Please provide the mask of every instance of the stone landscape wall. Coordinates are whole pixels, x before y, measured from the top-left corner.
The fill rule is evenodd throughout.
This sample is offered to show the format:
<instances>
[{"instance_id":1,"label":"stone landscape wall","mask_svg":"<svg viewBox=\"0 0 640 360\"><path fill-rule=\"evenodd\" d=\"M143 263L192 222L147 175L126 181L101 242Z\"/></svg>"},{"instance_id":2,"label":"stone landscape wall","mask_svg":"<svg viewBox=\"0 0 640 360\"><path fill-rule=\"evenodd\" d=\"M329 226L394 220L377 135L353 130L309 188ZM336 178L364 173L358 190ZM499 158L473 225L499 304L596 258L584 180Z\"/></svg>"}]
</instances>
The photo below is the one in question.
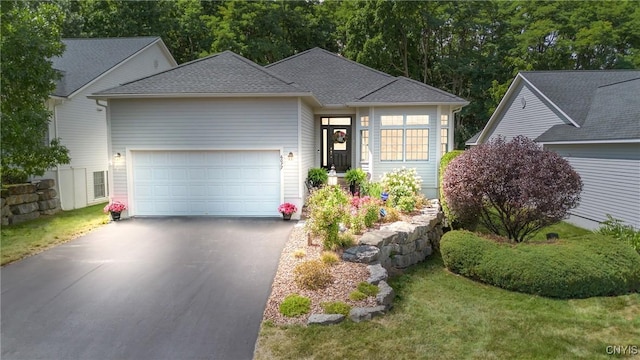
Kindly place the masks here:
<instances>
[{"instance_id":1,"label":"stone landscape wall","mask_svg":"<svg viewBox=\"0 0 640 360\"><path fill-rule=\"evenodd\" d=\"M443 232L442 223L444 216L437 208L426 208L421 215L413 216L408 222L400 221L382 227L378 230L369 231L360 238L357 246L346 250L343 255L343 260L371 264L378 263L387 270L398 269L403 269L422 261L428 256L432 254L433 250L439 248L439 242Z\"/></svg>"},{"instance_id":2,"label":"stone landscape wall","mask_svg":"<svg viewBox=\"0 0 640 360\"><path fill-rule=\"evenodd\" d=\"M24 184L10 185L2 189L0 201L1 213L1 223L3 226L20 223L38 218L41 215L51 215L61 211L59 199L56 198L55 181L52 179L45 179L38 182Z\"/></svg>"}]
</instances>

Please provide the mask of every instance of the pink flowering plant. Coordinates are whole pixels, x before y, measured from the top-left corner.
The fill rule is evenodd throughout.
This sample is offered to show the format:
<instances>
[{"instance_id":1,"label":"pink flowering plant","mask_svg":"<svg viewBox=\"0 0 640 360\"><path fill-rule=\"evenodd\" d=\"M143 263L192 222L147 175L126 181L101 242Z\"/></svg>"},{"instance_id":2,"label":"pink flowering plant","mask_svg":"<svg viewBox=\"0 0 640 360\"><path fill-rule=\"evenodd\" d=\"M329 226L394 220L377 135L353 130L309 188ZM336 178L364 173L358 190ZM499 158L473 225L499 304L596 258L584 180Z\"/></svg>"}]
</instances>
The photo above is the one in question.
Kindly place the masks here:
<instances>
[{"instance_id":1,"label":"pink flowering plant","mask_svg":"<svg viewBox=\"0 0 640 360\"><path fill-rule=\"evenodd\" d=\"M298 210L296 206L295 205L291 203L285 202L278 207L278 211L283 214L289 215L294 213Z\"/></svg>"},{"instance_id":2,"label":"pink flowering plant","mask_svg":"<svg viewBox=\"0 0 640 360\"><path fill-rule=\"evenodd\" d=\"M104 213L114 212L119 213L127 209L127 206L123 203L119 201L113 201L106 205L103 209Z\"/></svg>"}]
</instances>

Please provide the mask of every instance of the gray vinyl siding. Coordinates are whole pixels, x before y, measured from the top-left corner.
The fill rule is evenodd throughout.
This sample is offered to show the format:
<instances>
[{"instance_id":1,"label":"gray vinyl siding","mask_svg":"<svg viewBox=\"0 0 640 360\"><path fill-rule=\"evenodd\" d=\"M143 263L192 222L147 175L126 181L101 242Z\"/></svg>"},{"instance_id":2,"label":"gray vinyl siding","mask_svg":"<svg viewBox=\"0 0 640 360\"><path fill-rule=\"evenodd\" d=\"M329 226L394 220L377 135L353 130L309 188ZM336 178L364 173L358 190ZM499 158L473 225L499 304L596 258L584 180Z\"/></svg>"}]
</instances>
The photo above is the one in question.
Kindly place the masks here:
<instances>
[{"instance_id":1,"label":"gray vinyl siding","mask_svg":"<svg viewBox=\"0 0 640 360\"><path fill-rule=\"evenodd\" d=\"M127 178L125 153L128 148L213 150L218 149L282 149L285 158L289 152L298 153L298 98L248 98L246 99L146 99L110 100L112 153L122 153L122 158L115 162L113 171L114 191L114 198L127 200ZM284 196L286 201L299 199L298 176L298 162L284 159L283 164Z\"/></svg>"},{"instance_id":2,"label":"gray vinyl siding","mask_svg":"<svg viewBox=\"0 0 640 360\"><path fill-rule=\"evenodd\" d=\"M423 106L421 107L388 107L390 108L376 107L373 110L373 120L370 116L371 129L370 136L373 140L372 160L374 172L371 180L379 181L382 175L387 172L404 167L409 168L415 168L422 179L422 191L428 197L433 198L437 197L437 169L439 160L437 156L436 148L439 146L439 135L437 132L437 122L441 120L437 116L437 106ZM380 118L385 115L429 115L429 125L425 127L429 129L428 160L424 161L380 161L380 145L381 128Z\"/></svg>"},{"instance_id":3,"label":"gray vinyl siding","mask_svg":"<svg viewBox=\"0 0 640 360\"><path fill-rule=\"evenodd\" d=\"M580 205L572 211L571 222L593 230L599 226L598 222L606 220L606 213L640 229L640 144L634 144L605 144L571 145L546 145L545 148L557 152L568 160L581 177L584 185Z\"/></svg>"},{"instance_id":4,"label":"gray vinyl siding","mask_svg":"<svg viewBox=\"0 0 640 360\"><path fill-rule=\"evenodd\" d=\"M314 167L317 155L315 144L317 132L315 132L315 128L313 111L310 106L301 101L301 147L300 151L301 161L301 177L300 181L302 182L306 181L308 170ZM303 186L304 195L306 192L306 186Z\"/></svg>"},{"instance_id":5,"label":"gray vinyl siding","mask_svg":"<svg viewBox=\"0 0 640 360\"><path fill-rule=\"evenodd\" d=\"M554 111L548 103L536 95L523 82L515 90L513 96L509 99L504 111L501 116L490 131L490 135L485 139L492 139L503 135L508 141L519 135L523 135L531 139L535 139L554 125L565 124L559 114ZM522 98L527 102L523 109Z\"/></svg>"}]
</instances>

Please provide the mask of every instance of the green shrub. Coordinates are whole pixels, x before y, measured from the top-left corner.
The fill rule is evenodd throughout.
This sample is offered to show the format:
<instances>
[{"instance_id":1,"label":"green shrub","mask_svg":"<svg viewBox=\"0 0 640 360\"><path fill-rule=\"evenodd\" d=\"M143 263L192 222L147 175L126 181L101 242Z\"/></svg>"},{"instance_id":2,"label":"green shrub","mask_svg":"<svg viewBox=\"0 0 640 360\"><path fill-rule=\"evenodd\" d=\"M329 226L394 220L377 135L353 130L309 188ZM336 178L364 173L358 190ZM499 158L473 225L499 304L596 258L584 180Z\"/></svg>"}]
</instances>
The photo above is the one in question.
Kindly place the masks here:
<instances>
[{"instance_id":1,"label":"green shrub","mask_svg":"<svg viewBox=\"0 0 640 360\"><path fill-rule=\"evenodd\" d=\"M350 169L346 171L345 176L344 178L347 183L351 185L361 185L365 183L367 179L367 175L362 169L358 168L354 169Z\"/></svg>"},{"instance_id":2,"label":"green shrub","mask_svg":"<svg viewBox=\"0 0 640 360\"><path fill-rule=\"evenodd\" d=\"M328 265L332 265L337 264L340 260L339 256L335 252L325 251L321 253L321 261L326 264Z\"/></svg>"},{"instance_id":3,"label":"green shrub","mask_svg":"<svg viewBox=\"0 0 640 360\"><path fill-rule=\"evenodd\" d=\"M367 228L371 228L379 219L379 212L380 208L379 201L373 201L364 205L364 213L365 211L364 220L364 224Z\"/></svg>"},{"instance_id":4,"label":"green shrub","mask_svg":"<svg viewBox=\"0 0 640 360\"><path fill-rule=\"evenodd\" d=\"M404 212L409 213L414 211L416 207L416 200L414 196L404 196L397 200L397 208Z\"/></svg>"},{"instance_id":5,"label":"green shrub","mask_svg":"<svg viewBox=\"0 0 640 360\"><path fill-rule=\"evenodd\" d=\"M324 288L334 281L329 268L326 264L319 260L309 260L297 265L294 270L294 280L299 287L310 290L316 290Z\"/></svg>"},{"instance_id":6,"label":"green shrub","mask_svg":"<svg viewBox=\"0 0 640 360\"><path fill-rule=\"evenodd\" d=\"M354 301L360 301L366 299L368 296L362 292L358 290L355 290L350 293L349 298Z\"/></svg>"},{"instance_id":7,"label":"green shrub","mask_svg":"<svg viewBox=\"0 0 640 360\"><path fill-rule=\"evenodd\" d=\"M607 220L603 222L601 227L596 231L601 234L610 236L619 240L626 242L630 245L640 254L640 232L629 225L625 225L622 221L618 219L614 219L611 215L607 214Z\"/></svg>"},{"instance_id":8,"label":"green shrub","mask_svg":"<svg viewBox=\"0 0 640 360\"><path fill-rule=\"evenodd\" d=\"M357 290L368 296L376 296L379 290L378 286L364 282L360 282L357 287Z\"/></svg>"},{"instance_id":9,"label":"green shrub","mask_svg":"<svg viewBox=\"0 0 640 360\"><path fill-rule=\"evenodd\" d=\"M383 191L383 188L381 183L375 182L363 182L365 183L361 184L360 190L361 192L361 196L369 196L374 199L379 200L381 199L381 195Z\"/></svg>"},{"instance_id":10,"label":"green shrub","mask_svg":"<svg viewBox=\"0 0 640 360\"><path fill-rule=\"evenodd\" d=\"M381 220L385 223L388 223L395 222L400 220L400 215L399 211L395 208L390 206L385 206L384 208L386 212L386 216Z\"/></svg>"},{"instance_id":11,"label":"green shrub","mask_svg":"<svg viewBox=\"0 0 640 360\"><path fill-rule=\"evenodd\" d=\"M595 296L608 296L628 293L640 290L640 256L627 245L609 237L595 234L574 237L549 244L534 244L522 243L515 245L507 243L498 243L466 231L450 231L442 237L440 247L443 260L446 267L453 272L505 289L555 298L583 298Z\"/></svg>"},{"instance_id":12,"label":"green shrub","mask_svg":"<svg viewBox=\"0 0 640 360\"><path fill-rule=\"evenodd\" d=\"M343 302L327 302L325 303L321 303L320 305L322 308L325 314L341 314L347 316L348 316L351 309L351 306Z\"/></svg>"},{"instance_id":13,"label":"green shrub","mask_svg":"<svg viewBox=\"0 0 640 360\"><path fill-rule=\"evenodd\" d=\"M415 206L415 200L413 201L408 200L408 198L414 198L420 194L422 181L415 168L400 168L384 174L382 178L382 186L389 193L389 198L387 201L392 207L399 207L401 202L405 209L411 208L411 212Z\"/></svg>"},{"instance_id":14,"label":"green shrub","mask_svg":"<svg viewBox=\"0 0 640 360\"><path fill-rule=\"evenodd\" d=\"M365 223L365 213L361 211L359 211L354 214L351 217L350 225L349 229L355 234L362 234L363 232L367 227Z\"/></svg>"},{"instance_id":15,"label":"green shrub","mask_svg":"<svg viewBox=\"0 0 640 360\"><path fill-rule=\"evenodd\" d=\"M306 314L310 311L311 303L311 299L295 294L289 294L283 301L280 305L279 308L280 313L288 317L295 317Z\"/></svg>"},{"instance_id":16,"label":"green shrub","mask_svg":"<svg viewBox=\"0 0 640 360\"><path fill-rule=\"evenodd\" d=\"M462 150L453 150L442 155L439 166L439 181L440 203L446 218L450 226L454 229L454 223L458 226L455 215L450 211L442 190L442 185L445 171L449 163L458 156L465 152Z\"/></svg>"},{"instance_id":17,"label":"green shrub","mask_svg":"<svg viewBox=\"0 0 640 360\"><path fill-rule=\"evenodd\" d=\"M341 239L339 239L339 223L350 224L350 206L348 194L338 186L324 186L316 191L308 198L307 202L309 213L309 218L305 225L307 229L312 235L321 236L323 241L324 248L334 250L340 247Z\"/></svg>"},{"instance_id":18,"label":"green shrub","mask_svg":"<svg viewBox=\"0 0 640 360\"><path fill-rule=\"evenodd\" d=\"M315 187L319 187L322 185L326 184L328 181L328 174L326 170L322 168L309 168L307 177L309 181L311 186Z\"/></svg>"},{"instance_id":19,"label":"green shrub","mask_svg":"<svg viewBox=\"0 0 640 360\"><path fill-rule=\"evenodd\" d=\"M338 236L337 241L331 248L331 250L336 250L342 248L347 248L351 247L355 245L355 236L349 231L345 231L347 232L339 233Z\"/></svg>"}]
</instances>

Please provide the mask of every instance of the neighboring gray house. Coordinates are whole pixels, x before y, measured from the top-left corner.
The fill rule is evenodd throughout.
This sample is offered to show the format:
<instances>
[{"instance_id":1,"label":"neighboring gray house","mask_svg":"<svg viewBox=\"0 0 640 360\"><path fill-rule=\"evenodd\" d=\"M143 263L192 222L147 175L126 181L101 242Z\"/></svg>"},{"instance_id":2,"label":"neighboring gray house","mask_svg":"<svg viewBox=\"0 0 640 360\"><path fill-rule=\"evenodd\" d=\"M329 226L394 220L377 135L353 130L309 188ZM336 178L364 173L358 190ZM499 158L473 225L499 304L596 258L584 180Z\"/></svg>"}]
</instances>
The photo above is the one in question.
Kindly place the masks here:
<instances>
[{"instance_id":1,"label":"neighboring gray house","mask_svg":"<svg viewBox=\"0 0 640 360\"><path fill-rule=\"evenodd\" d=\"M73 39L63 39L65 50L61 57L52 58L53 67L61 72L62 78L57 82L55 90L47 102L47 106L53 113L49 126L49 139L58 138L70 150L71 164L61 165L45 174L42 178L55 178L62 209L69 210L107 201L109 193L107 183L110 157L107 151L107 118L104 104L100 105L94 100L86 98L90 94L138 78L169 69L177 65L171 54L159 37L139 37L135 38Z\"/></svg>"},{"instance_id":2,"label":"neighboring gray house","mask_svg":"<svg viewBox=\"0 0 640 360\"><path fill-rule=\"evenodd\" d=\"M423 190L428 196L437 197L437 170L441 154L451 149L453 144L453 115L469 102L456 96L416 81L383 73L316 47L265 67L260 66L232 52L227 51L187 63L173 69L94 94L92 98L108 101L110 130L109 151L114 158L112 170L112 198L128 202L128 216L166 215L279 216L277 206L284 201L295 203L301 209L306 193L305 180L309 168L335 166L339 172L362 166L377 180L384 172L405 166L416 168L423 179Z\"/></svg>"},{"instance_id":3,"label":"neighboring gray house","mask_svg":"<svg viewBox=\"0 0 640 360\"><path fill-rule=\"evenodd\" d=\"M583 227L594 229L610 215L640 229L640 70L604 70L600 71L542 71L522 72L518 74L484 129L468 141L466 145L476 145L501 135L509 139L519 135L524 135L543 145L545 149L555 151L567 159L581 176L584 186L580 205L572 211L569 221Z\"/></svg>"}]
</instances>

